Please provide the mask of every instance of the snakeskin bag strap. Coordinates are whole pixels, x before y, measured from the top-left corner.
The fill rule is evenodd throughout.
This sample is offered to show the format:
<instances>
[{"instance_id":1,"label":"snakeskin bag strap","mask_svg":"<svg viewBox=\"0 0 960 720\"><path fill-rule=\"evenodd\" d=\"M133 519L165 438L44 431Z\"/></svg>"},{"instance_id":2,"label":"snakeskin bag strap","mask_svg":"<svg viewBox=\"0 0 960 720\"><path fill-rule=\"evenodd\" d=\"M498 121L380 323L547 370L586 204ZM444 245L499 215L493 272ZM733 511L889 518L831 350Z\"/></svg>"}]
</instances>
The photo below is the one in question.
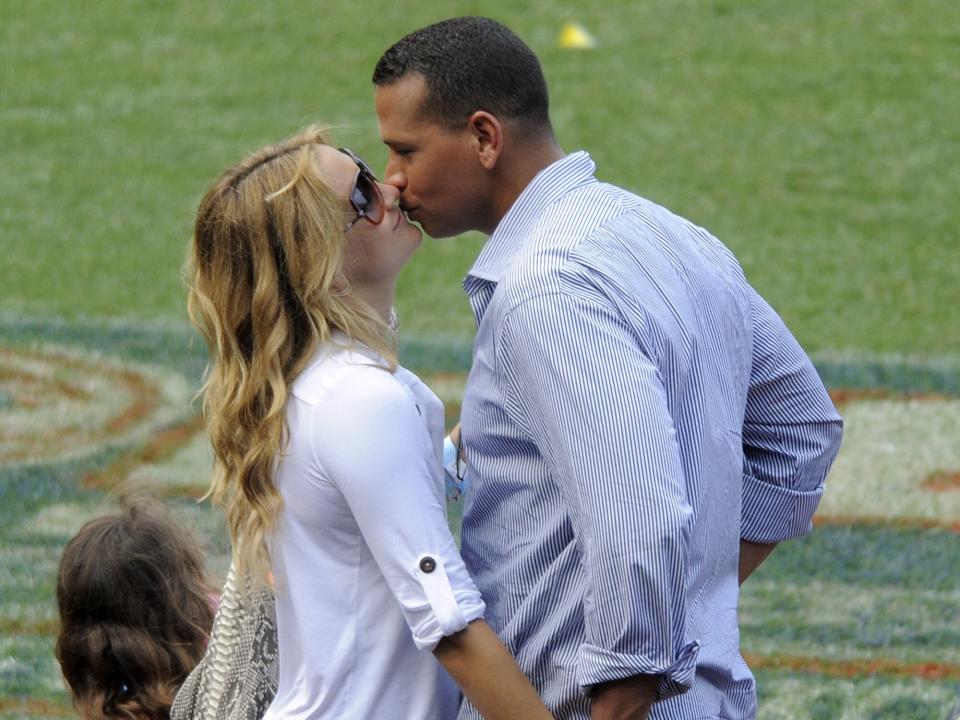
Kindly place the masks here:
<instances>
[{"instance_id":1,"label":"snakeskin bag strap","mask_svg":"<svg viewBox=\"0 0 960 720\"><path fill-rule=\"evenodd\" d=\"M182 685L171 708L170 720L260 720L274 697L278 684L279 660L274 598L268 589L256 585L246 576L241 583L236 576L235 568L231 566L220 600L206 654Z\"/></svg>"}]
</instances>

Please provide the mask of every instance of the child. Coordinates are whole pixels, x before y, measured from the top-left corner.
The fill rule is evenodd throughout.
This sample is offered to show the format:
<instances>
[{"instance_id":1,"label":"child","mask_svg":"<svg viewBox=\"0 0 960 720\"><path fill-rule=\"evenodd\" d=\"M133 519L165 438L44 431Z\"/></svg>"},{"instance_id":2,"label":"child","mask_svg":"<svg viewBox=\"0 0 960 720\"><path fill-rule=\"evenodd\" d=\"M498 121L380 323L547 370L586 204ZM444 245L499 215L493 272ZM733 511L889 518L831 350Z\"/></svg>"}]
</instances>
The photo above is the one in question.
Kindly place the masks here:
<instances>
[{"instance_id":1,"label":"child","mask_svg":"<svg viewBox=\"0 0 960 720\"><path fill-rule=\"evenodd\" d=\"M66 545L58 571L57 598L61 626L55 652L81 718L166 718L179 685L204 654L215 610L201 549L190 531L180 525L159 501L121 491L119 512L89 521Z\"/></svg>"}]
</instances>

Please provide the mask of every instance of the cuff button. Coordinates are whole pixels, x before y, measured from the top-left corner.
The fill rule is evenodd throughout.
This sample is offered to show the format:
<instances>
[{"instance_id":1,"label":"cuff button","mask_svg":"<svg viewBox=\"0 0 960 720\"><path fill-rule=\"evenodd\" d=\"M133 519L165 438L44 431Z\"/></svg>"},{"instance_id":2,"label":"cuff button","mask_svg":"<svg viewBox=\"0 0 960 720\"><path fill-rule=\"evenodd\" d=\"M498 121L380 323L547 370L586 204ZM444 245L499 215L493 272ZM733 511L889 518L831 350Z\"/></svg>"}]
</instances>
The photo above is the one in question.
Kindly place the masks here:
<instances>
[{"instance_id":1,"label":"cuff button","mask_svg":"<svg viewBox=\"0 0 960 720\"><path fill-rule=\"evenodd\" d=\"M421 571L425 573L432 573L436 568L436 563L435 559L429 556L424 556L420 561L419 566Z\"/></svg>"}]
</instances>

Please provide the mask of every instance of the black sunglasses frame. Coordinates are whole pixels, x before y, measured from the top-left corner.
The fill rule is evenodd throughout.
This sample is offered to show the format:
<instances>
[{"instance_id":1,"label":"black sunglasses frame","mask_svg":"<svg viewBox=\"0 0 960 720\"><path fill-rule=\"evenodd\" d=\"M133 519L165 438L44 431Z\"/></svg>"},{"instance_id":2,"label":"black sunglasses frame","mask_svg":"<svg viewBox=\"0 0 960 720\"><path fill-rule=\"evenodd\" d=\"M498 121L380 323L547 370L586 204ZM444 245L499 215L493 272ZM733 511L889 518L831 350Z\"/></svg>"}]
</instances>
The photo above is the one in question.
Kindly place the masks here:
<instances>
[{"instance_id":1,"label":"black sunglasses frame","mask_svg":"<svg viewBox=\"0 0 960 720\"><path fill-rule=\"evenodd\" d=\"M365 162L354 152L347 148L338 148L338 150L348 156L357 166L359 170L350 193L349 201L357 215L345 225L344 232L348 232L356 223L363 219L374 225L380 224L386 213L386 203L376 177Z\"/></svg>"}]
</instances>

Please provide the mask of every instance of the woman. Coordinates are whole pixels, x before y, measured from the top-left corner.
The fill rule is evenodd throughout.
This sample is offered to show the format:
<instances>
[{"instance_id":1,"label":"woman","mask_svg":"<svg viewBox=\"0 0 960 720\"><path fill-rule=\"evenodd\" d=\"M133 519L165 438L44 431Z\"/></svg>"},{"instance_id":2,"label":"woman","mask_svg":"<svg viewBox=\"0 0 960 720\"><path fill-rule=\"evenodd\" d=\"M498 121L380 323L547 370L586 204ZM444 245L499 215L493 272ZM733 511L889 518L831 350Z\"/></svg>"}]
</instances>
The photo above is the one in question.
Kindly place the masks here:
<instances>
[{"instance_id":1,"label":"woman","mask_svg":"<svg viewBox=\"0 0 960 720\"><path fill-rule=\"evenodd\" d=\"M459 556L447 526L440 466L443 411L438 399L412 374L397 365L389 322L397 274L421 242L421 234L400 209L396 189L379 183L354 153L332 149L323 130L315 128L258 152L225 173L200 203L192 246L190 313L208 342L212 360L203 392L208 429L216 457L212 496L225 506L238 572L274 578L280 657L280 683L267 718L453 718L459 697L450 675L487 718L550 717L529 683L482 618L484 605ZM432 650L439 663L421 650Z\"/></svg>"}]
</instances>

